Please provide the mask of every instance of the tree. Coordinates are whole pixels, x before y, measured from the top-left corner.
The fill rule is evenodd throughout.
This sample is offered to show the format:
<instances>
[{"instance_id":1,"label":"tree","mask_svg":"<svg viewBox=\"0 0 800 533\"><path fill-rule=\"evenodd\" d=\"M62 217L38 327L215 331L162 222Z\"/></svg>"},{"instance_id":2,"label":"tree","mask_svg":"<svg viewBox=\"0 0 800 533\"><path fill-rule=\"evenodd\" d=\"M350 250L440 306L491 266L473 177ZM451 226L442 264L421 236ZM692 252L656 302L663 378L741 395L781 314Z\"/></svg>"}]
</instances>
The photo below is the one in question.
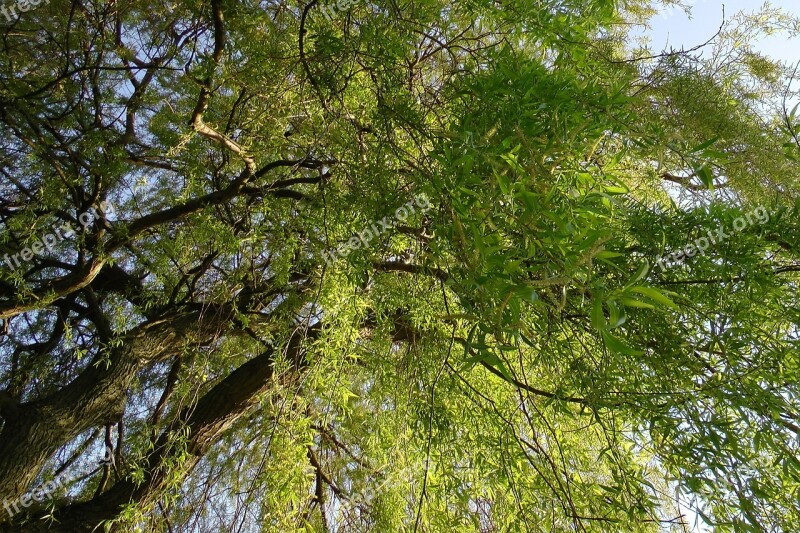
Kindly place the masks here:
<instances>
[{"instance_id":1,"label":"tree","mask_svg":"<svg viewBox=\"0 0 800 533\"><path fill-rule=\"evenodd\" d=\"M719 32L711 57L681 51L654 55L633 51L621 26L650 5L605 1L357 3L344 10L318 3L191 1L178 5L137 1L38 6L4 26L0 87L1 185L0 358L0 499L9 504L2 531L182 530L439 531L683 531L695 514L721 531L795 531L800 523L798 440L798 223L796 113L764 106L791 90L791 72L741 47L759 30L793 22L780 13ZM697 250L703 237L714 243L680 262L674 252Z\"/></svg>"}]
</instances>

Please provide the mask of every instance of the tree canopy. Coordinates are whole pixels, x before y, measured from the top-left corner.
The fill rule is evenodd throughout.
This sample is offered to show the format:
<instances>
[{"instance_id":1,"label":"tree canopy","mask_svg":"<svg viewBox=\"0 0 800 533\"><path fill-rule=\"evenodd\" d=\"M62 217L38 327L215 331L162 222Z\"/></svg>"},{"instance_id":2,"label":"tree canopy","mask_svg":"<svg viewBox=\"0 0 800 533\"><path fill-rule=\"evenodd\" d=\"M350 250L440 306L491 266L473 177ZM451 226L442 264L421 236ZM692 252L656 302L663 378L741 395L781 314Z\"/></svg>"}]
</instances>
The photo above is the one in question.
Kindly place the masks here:
<instances>
[{"instance_id":1,"label":"tree canopy","mask_svg":"<svg viewBox=\"0 0 800 533\"><path fill-rule=\"evenodd\" d=\"M217 0L85 1L20 2L0 28L0 502L0 531L418 531L635 532L690 531L698 524L716 531L800 531L800 298L800 122L792 68L758 53L752 46L760 34L800 31L798 20L767 5L755 14L734 14L694 50L653 51L630 31L659 7L647 0L551 0L359 2Z\"/></svg>"}]
</instances>

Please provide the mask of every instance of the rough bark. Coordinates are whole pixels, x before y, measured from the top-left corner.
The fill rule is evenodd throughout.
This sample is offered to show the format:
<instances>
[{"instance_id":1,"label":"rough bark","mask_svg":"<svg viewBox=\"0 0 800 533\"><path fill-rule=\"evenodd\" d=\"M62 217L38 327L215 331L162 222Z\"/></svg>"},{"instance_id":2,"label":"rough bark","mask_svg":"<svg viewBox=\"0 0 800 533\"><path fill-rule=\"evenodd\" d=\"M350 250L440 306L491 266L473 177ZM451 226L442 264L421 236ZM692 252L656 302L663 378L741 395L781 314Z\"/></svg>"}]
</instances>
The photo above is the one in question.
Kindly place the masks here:
<instances>
[{"instance_id":1,"label":"rough bark","mask_svg":"<svg viewBox=\"0 0 800 533\"><path fill-rule=\"evenodd\" d=\"M147 366L164 360L181 352L186 338L201 336L207 341L221 330L229 319L227 315L194 311L143 324L124 337L120 347L112 349L106 361L101 354L68 385L44 398L17 406L16 416L6 419L0 437L0 500L13 499L28 490L46 461L62 446L68 443L89 428L115 422L120 418L126 401L128 388L138 372Z\"/></svg>"},{"instance_id":2,"label":"rough bark","mask_svg":"<svg viewBox=\"0 0 800 533\"><path fill-rule=\"evenodd\" d=\"M25 517L13 523L0 525L0 531L9 532L61 531L66 532L102 530L103 523L114 519L127 504L134 503L146 509L149 500L167 486L170 478L180 478L190 472L215 441L240 418L252 410L260 398L274 383L274 364L277 356L275 350L268 350L236 369L201 397L196 405L183 410L170 427L161 434L148 460L145 480L141 483L126 479L117 483L107 491L89 500L62 507L56 511L53 522L40 516L31 518ZM300 372L307 364L304 356L303 345L304 339L316 337L321 329L321 325L317 324L295 334L288 343L285 354L292 364L293 372ZM182 449L173 439L180 429L189 429L186 446L191 458L182 464L179 472L167 466Z\"/></svg>"}]
</instances>

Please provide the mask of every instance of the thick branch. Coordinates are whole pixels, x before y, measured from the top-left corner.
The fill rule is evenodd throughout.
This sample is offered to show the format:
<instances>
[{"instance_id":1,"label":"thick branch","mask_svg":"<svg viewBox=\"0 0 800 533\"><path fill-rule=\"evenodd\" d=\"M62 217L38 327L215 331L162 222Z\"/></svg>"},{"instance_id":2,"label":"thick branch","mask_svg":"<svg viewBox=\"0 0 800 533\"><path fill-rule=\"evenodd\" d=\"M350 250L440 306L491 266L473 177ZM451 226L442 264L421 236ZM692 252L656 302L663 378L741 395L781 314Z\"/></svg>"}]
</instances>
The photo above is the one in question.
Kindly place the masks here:
<instances>
[{"instance_id":1,"label":"thick branch","mask_svg":"<svg viewBox=\"0 0 800 533\"><path fill-rule=\"evenodd\" d=\"M129 479L119 482L107 491L86 502L69 505L55 512L56 527L45 520L37 519L25 524L10 524L0 529L0 531L91 531L106 521L115 518L126 504L133 502L145 507L164 489L167 478L176 475L173 470L176 458L182 454L183 447L175 444L174 439L180 431L189 431L186 446L190 457L181 466L182 472L187 475L214 442L240 418L250 412L258 403L259 397L273 386L276 352L270 349L239 367L205 394L194 407L185 408L174 424L162 434L148 460L145 479L141 484ZM295 371L299 372L307 366L303 347L305 339L318 336L321 328L319 323L294 335L289 342L285 352Z\"/></svg>"}]
</instances>

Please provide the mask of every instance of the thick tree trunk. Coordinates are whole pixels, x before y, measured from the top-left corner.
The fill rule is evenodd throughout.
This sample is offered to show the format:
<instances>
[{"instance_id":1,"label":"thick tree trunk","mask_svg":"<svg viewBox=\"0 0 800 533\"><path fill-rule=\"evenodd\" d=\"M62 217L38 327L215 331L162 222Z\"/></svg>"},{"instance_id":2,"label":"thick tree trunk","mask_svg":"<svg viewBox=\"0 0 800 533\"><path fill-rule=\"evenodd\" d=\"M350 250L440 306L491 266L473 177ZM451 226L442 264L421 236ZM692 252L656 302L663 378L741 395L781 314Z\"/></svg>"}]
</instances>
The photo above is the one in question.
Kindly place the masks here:
<instances>
[{"instance_id":1,"label":"thick tree trunk","mask_svg":"<svg viewBox=\"0 0 800 533\"><path fill-rule=\"evenodd\" d=\"M121 417L130 385L138 372L148 366L180 353L187 337L213 338L227 324L229 315L206 310L179 314L163 320L149 322L137 328L125 337L121 346L112 350L106 362L101 354L77 377L62 389L40 400L18 406L14 415L6 420L0 436L0 501L15 499L27 491L46 462L57 450L90 428L115 422Z\"/></svg>"},{"instance_id":2,"label":"thick tree trunk","mask_svg":"<svg viewBox=\"0 0 800 533\"><path fill-rule=\"evenodd\" d=\"M176 475L180 478L190 472L214 442L240 418L252 410L257 404L260 396L272 386L274 375L275 351L269 350L239 367L205 394L194 407L185 409L173 425L160 436L148 461L147 475L144 481L138 484L128 479L119 482L106 492L87 501L66 506L55 512L55 524L41 517L35 517L29 522L18 522L0 525L1 532L40 532L51 531L76 532L102 530L102 524L117 517L124 506L131 503L147 506L149 500L163 489L168 478ZM317 336L321 328L319 324L293 336L288 345L286 353L295 371L300 372L307 365L301 345L306 338ZM173 445L172 438L180 429L188 429L188 450L191 457L182 464L179 472L171 470L169 466L174 464L174 456L182 453L182 448Z\"/></svg>"}]
</instances>

